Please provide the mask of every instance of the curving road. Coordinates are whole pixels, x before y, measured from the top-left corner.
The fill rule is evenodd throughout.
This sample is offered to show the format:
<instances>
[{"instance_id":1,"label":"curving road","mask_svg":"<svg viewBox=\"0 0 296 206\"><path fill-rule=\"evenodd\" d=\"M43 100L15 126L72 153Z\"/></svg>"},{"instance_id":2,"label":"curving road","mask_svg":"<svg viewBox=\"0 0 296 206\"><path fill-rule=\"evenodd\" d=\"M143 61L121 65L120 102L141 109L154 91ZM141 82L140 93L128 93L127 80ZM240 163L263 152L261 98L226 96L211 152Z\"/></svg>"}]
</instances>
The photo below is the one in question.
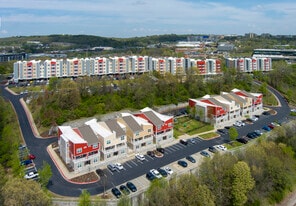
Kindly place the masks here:
<instances>
[{"instance_id":1,"label":"curving road","mask_svg":"<svg viewBox=\"0 0 296 206\"><path fill-rule=\"evenodd\" d=\"M89 191L91 195L99 194L104 192L104 186L102 182L87 184L76 184L66 181L59 172L46 150L47 146L57 141L56 137L53 138L43 139L36 137L33 132L31 126L24 109L20 101L23 95L14 95L7 91L3 85L1 87L1 95L12 103L17 115L22 133L27 146L32 153L36 155L36 160L34 160L37 168L41 168L43 161L45 161L50 164L53 174L50 185L48 187L49 190L59 195L65 196L78 197L83 189L85 189ZM106 190L126 182L126 181L134 179L143 175L149 170L153 168L158 168L169 164L187 156L198 152L211 146L224 143L229 141L228 134L224 135L221 135L221 137L206 141L196 138L198 144L189 144L185 146L179 143L166 148L166 152L163 158L152 158L146 157L146 161L140 162L134 159L126 162L122 165L126 168L124 171L112 173L108 171L103 172L107 175ZM256 123L237 129L240 136L246 135L250 131L261 128L265 125L273 121L285 121L290 112L290 108L285 100L278 91L270 87L268 88L276 95L280 102L281 106L279 107L273 107L273 109L277 111L277 115L264 116L263 114Z\"/></svg>"}]
</instances>

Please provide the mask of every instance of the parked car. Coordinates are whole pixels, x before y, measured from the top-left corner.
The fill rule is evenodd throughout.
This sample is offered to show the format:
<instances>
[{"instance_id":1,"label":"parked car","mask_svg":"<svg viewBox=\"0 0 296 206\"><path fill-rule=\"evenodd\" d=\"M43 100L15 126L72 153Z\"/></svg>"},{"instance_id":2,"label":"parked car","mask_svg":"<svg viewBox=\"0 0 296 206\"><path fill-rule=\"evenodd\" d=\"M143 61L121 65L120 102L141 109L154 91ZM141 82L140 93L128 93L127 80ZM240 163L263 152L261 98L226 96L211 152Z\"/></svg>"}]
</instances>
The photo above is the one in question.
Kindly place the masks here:
<instances>
[{"instance_id":1,"label":"parked car","mask_svg":"<svg viewBox=\"0 0 296 206\"><path fill-rule=\"evenodd\" d=\"M196 140L193 138L192 137L189 141L193 144L196 144Z\"/></svg>"},{"instance_id":2,"label":"parked car","mask_svg":"<svg viewBox=\"0 0 296 206\"><path fill-rule=\"evenodd\" d=\"M174 174L173 173L173 170L169 167L164 167L164 170L170 175Z\"/></svg>"},{"instance_id":3,"label":"parked car","mask_svg":"<svg viewBox=\"0 0 296 206\"><path fill-rule=\"evenodd\" d=\"M255 133L259 136L260 136L264 133L260 130L255 130L254 133Z\"/></svg>"},{"instance_id":4,"label":"parked car","mask_svg":"<svg viewBox=\"0 0 296 206\"><path fill-rule=\"evenodd\" d=\"M188 143L188 141L184 139L180 139L180 143L184 145L187 145Z\"/></svg>"},{"instance_id":5,"label":"parked car","mask_svg":"<svg viewBox=\"0 0 296 206\"><path fill-rule=\"evenodd\" d=\"M238 121L237 121L233 123L233 126L240 127L243 125Z\"/></svg>"},{"instance_id":6,"label":"parked car","mask_svg":"<svg viewBox=\"0 0 296 206\"><path fill-rule=\"evenodd\" d=\"M266 125L261 128L266 131L271 131L271 128Z\"/></svg>"},{"instance_id":7,"label":"parked car","mask_svg":"<svg viewBox=\"0 0 296 206\"><path fill-rule=\"evenodd\" d=\"M268 127L271 129L274 129L275 126L274 125L270 123L269 125L268 123Z\"/></svg>"},{"instance_id":8,"label":"parked car","mask_svg":"<svg viewBox=\"0 0 296 206\"><path fill-rule=\"evenodd\" d=\"M35 155L31 154L29 154L28 157L30 160L33 160L37 157Z\"/></svg>"},{"instance_id":9,"label":"parked car","mask_svg":"<svg viewBox=\"0 0 296 206\"><path fill-rule=\"evenodd\" d=\"M155 177L159 179L160 178L163 176L158 172L159 171L155 169L151 169L150 171Z\"/></svg>"},{"instance_id":10,"label":"parked car","mask_svg":"<svg viewBox=\"0 0 296 206\"><path fill-rule=\"evenodd\" d=\"M151 157L155 157L155 155L154 151L147 151L147 155Z\"/></svg>"},{"instance_id":11,"label":"parked car","mask_svg":"<svg viewBox=\"0 0 296 206\"><path fill-rule=\"evenodd\" d=\"M227 133L225 129L218 129L217 131L222 134L226 134Z\"/></svg>"},{"instance_id":12,"label":"parked car","mask_svg":"<svg viewBox=\"0 0 296 206\"><path fill-rule=\"evenodd\" d=\"M23 177L26 179L32 179L38 177L39 173L38 175L38 172L30 172Z\"/></svg>"},{"instance_id":13,"label":"parked car","mask_svg":"<svg viewBox=\"0 0 296 206\"><path fill-rule=\"evenodd\" d=\"M191 156L187 156L186 159L191 162L194 163L196 163L196 160Z\"/></svg>"},{"instance_id":14,"label":"parked car","mask_svg":"<svg viewBox=\"0 0 296 206\"><path fill-rule=\"evenodd\" d=\"M121 185L119 188L122 193L126 195L129 195L130 193L130 192L126 185Z\"/></svg>"},{"instance_id":15,"label":"parked car","mask_svg":"<svg viewBox=\"0 0 296 206\"><path fill-rule=\"evenodd\" d=\"M130 191L131 190L132 192L136 192L137 191L137 187L131 182L127 182L126 185Z\"/></svg>"},{"instance_id":16,"label":"parked car","mask_svg":"<svg viewBox=\"0 0 296 206\"><path fill-rule=\"evenodd\" d=\"M141 154L137 153L135 156L138 160L143 161L145 160L145 156Z\"/></svg>"},{"instance_id":17,"label":"parked car","mask_svg":"<svg viewBox=\"0 0 296 206\"><path fill-rule=\"evenodd\" d=\"M116 163L114 164L117 169L120 170L124 170L124 168L122 164L120 163Z\"/></svg>"},{"instance_id":18,"label":"parked car","mask_svg":"<svg viewBox=\"0 0 296 206\"><path fill-rule=\"evenodd\" d=\"M156 178L152 172L151 174L150 170L147 174L146 172L146 178L151 181L153 181L155 178L156 180Z\"/></svg>"},{"instance_id":19,"label":"parked car","mask_svg":"<svg viewBox=\"0 0 296 206\"><path fill-rule=\"evenodd\" d=\"M25 166L33 163L32 160L25 160L21 162L21 165Z\"/></svg>"},{"instance_id":20,"label":"parked car","mask_svg":"<svg viewBox=\"0 0 296 206\"><path fill-rule=\"evenodd\" d=\"M165 169L159 168L157 170L163 177L167 177L168 175L168 174Z\"/></svg>"},{"instance_id":21,"label":"parked car","mask_svg":"<svg viewBox=\"0 0 296 206\"><path fill-rule=\"evenodd\" d=\"M236 139L236 140L241 143L246 144L248 143L248 140L244 137L243 137Z\"/></svg>"},{"instance_id":22,"label":"parked car","mask_svg":"<svg viewBox=\"0 0 296 206\"><path fill-rule=\"evenodd\" d=\"M261 114L264 115L270 115L271 113L267 111L265 111Z\"/></svg>"},{"instance_id":23,"label":"parked car","mask_svg":"<svg viewBox=\"0 0 296 206\"><path fill-rule=\"evenodd\" d=\"M226 151L228 149L223 145L216 145L216 148L223 151Z\"/></svg>"},{"instance_id":24,"label":"parked car","mask_svg":"<svg viewBox=\"0 0 296 206\"><path fill-rule=\"evenodd\" d=\"M179 160L177 163L181 166L183 167L187 167L188 166L187 162L183 160Z\"/></svg>"},{"instance_id":25,"label":"parked car","mask_svg":"<svg viewBox=\"0 0 296 206\"><path fill-rule=\"evenodd\" d=\"M163 153L164 155L165 149L160 147L156 149L157 151Z\"/></svg>"},{"instance_id":26,"label":"parked car","mask_svg":"<svg viewBox=\"0 0 296 206\"><path fill-rule=\"evenodd\" d=\"M257 138L258 137L256 133L254 132L249 132L246 136L251 139Z\"/></svg>"},{"instance_id":27,"label":"parked car","mask_svg":"<svg viewBox=\"0 0 296 206\"><path fill-rule=\"evenodd\" d=\"M121 193L119 189L115 187L111 189L111 191L116 198L120 198L122 194Z\"/></svg>"},{"instance_id":28,"label":"parked car","mask_svg":"<svg viewBox=\"0 0 296 206\"><path fill-rule=\"evenodd\" d=\"M208 148L209 151L213 153L217 153L218 151L215 147L211 146Z\"/></svg>"},{"instance_id":29,"label":"parked car","mask_svg":"<svg viewBox=\"0 0 296 206\"><path fill-rule=\"evenodd\" d=\"M206 157L210 157L210 154L207 152L203 150L203 151L200 152L201 155Z\"/></svg>"},{"instance_id":30,"label":"parked car","mask_svg":"<svg viewBox=\"0 0 296 206\"><path fill-rule=\"evenodd\" d=\"M107 168L112 172L118 171L117 170L117 169L115 165L116 164L111 163L107 165Z\"/></svg>"}]
</instances>

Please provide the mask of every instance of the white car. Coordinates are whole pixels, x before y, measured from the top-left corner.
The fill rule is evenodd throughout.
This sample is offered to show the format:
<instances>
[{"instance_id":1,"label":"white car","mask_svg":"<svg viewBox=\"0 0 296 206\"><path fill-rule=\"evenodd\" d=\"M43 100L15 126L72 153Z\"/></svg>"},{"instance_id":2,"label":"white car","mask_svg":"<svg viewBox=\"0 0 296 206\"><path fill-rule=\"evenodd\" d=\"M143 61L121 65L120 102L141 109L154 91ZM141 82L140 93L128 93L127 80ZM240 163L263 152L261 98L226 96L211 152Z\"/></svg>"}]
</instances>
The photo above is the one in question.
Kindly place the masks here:
<instances>
[{"instance_id":1,"label":"white car","mask_svg":"<svg viewBox=\"0 0 296 206\"><path fill-rule=\"evenodd\" d=\"M117 169L119 170L123 170L124 168L121 163L116 163L114 164Z\"/></svg>"},{"instance_id":2,"label":"white car","mask_svg":"<svg viewBox=\"0 0 296 206\"><path fill-rule=\"evenodd\" d=\"M223 151L226 151L228 149L223 145L216 145L216 148Z\"/></svg>"},{"instance_id":3,"label":"white car","mask_svg":"<svg viewBox=\"0 0 296 206\"><path fill-rule=\"evenodd\" d=\"M23 177L26 179L32 179L38 177L39 173L38 175L38 172L30 172Z\"/></svg>"},{"instance_id":4,"label":"white car","mask_svg":"<svg viewBox=\"0 0 296 206\"><path fill-rule=\"evenodd\" d=\"M237 121L242 125L240 126L245 126L245 123L242 121Z\"/></svg>"},{"instance_id":5,"label":"white car","mask_svg":"<svg viewBox=\"0 0 296 206\"><path fill-rule=\"evenodd\" d=\"M155 177L159 179L160 178L163 176L155 169L151 169L150 171Z\"/></svg>"},{"instance_id":6,"label":"white car","mask_svg":"<svg viewBox=\"0 0 296 206\"><path fill-rule=\"evenodd\" d=\"M235 121L237 122L233 123L233 126L241 127L242 125L240 121Z\"/></svg>"},{"instance_id":7,"label":"white car","mask_svg":"<svg viewBox=\"0 0 296 206\"><path fill-rule=\"evenodd\" d=\"M173 170L172 169L168 167L164 167L163 169L170 175L174 174L173 173Z\"/></svg>"},{"instance_id":8,"label":"white car","mask_svg":"<svg viewBox=\"0 0 296 206\"><path fill-rule=\"evenodd\" d=\"M137 153L135 156L138 160L143 161L145 160L145 156L141 154Z\"/></svg>"}]
</instances>

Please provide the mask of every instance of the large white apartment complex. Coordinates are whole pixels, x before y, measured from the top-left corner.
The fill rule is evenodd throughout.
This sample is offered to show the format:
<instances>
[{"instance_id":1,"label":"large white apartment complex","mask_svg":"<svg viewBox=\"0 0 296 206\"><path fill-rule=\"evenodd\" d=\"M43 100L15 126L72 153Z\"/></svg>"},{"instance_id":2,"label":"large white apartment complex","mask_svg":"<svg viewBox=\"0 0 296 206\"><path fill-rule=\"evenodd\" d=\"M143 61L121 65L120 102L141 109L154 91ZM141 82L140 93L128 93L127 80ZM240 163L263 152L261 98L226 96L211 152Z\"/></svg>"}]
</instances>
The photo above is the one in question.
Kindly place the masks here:
<instances>
[{"instance_id":1,"label":"large white apartment complex","mask_svg":"<svg viewBox=\"0 0 296 206\"><path fill-rule=\"evenodd\" d=\"M147 56L127 56L122 57L108 57L85 58L63 59L54 59L42 61L41 60L21 61L14 62L14 76L13 80L16 82L20 81L33 80L48 79L52 77L68 77L91 76L117 75L124 74L140 74L153 71L157 71L161 74L170 73L174 75L177 74L185 74L186 70L193 67L198 68L200 75L213 75L221 73L221 61L218 59L206 59L204 60L187 58L167 57L156 58Z\"/></svg>"},{"instance_id":2,"label":"large white apartment complex","mask_svg":"<svg viewBox=\"0 0 296 206\"><path fill-rule=\"evenodd\" d=\"M272 59L268 57L260 57L244 58L240 57L242 58L227 58L226 61L226 67L229 68L234 68L241 72L245 72L262 71L270 71L272 68Z\"/></svg>"}]
</instances>

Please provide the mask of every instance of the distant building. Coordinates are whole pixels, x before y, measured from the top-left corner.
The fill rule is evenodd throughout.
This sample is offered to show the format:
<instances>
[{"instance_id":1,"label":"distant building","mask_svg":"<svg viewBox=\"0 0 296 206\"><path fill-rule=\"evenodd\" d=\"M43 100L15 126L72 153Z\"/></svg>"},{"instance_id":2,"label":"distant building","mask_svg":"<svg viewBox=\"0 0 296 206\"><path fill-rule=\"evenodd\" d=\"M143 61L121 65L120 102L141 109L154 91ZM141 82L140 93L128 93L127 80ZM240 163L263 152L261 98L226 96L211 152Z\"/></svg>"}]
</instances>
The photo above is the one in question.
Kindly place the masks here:
<instances>
[{"instance_id":1,"label":"distant building","mask_svg":"<svg viewBox=\"0 0 296 206\"><path fill-rule=\"evenodd\" d=\"M7 53L5 54L0 54L0 62L5 62L19 60L17 61L22 61L27 59L28 57L29 56L25 53Z\"/></svg>"},{"instance_id":2,"label":"distant building","mask_svg":"<svg viewBox=\"0 0 296 206\"><path fill-rule=\"evenodd\" d=\"M219 43L217 49L219 52L223 52L232 51L234 49L234 45L229 43L223 42L224 43Z\"/></svg>"},{"instance_id":3,"label":"distant building","mask_svg":"<svg viewBox=\"0 0 296 206\"><path fill-rule=\"evenodd\" d=\"M254 49L252 57L257 58L269 58L273 60L296 60L296 50L294 49Z\"/></svg>"},{"instance_id":4,"label":"distant building","mask_svg":"<svg viewBox=\"0 0 296 206\"><path fill-rule=\"evenodd\" d=\"M262 71L266 72L272 70L272 59L267 57L260 57L244 58L240 57L242 58L226 58L226 67L229 68L234 68L241 72L247 72Z\"/></svg>"}]
</instances>

